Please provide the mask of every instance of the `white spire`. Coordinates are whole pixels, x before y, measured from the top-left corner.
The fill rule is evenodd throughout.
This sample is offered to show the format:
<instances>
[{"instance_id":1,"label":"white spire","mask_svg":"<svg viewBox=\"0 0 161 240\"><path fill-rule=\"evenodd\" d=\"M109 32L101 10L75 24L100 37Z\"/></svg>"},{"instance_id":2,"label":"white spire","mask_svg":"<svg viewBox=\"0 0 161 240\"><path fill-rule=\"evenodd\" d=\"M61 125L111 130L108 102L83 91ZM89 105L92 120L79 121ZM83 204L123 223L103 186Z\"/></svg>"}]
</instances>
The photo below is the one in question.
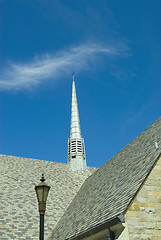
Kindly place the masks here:
<instances>
[{"instance_id":1,"label":"white spire","mask_svg":"<svg viewBox=\"0 0 161 240\"><path fill-rule=\"evenodd\" d=\"M73 75L72 92L72 96L71 115L71 120L70 137L70 141L68 138L68 164L74 169L80 171L84 171L86 168L86 159L85 154L84 141L82 138L81 134L79 117L77 101L75 85L74 76L74 72Z\"/></svg>"},{"instance_id":2,"label":"white spire","mask_svg":"<svg viewBox=\"0 0 161 240\"><path fill-rule=\"evenodd\" d=\"M72 92L72 98L71 115L71 122L70 135L70 139L77 138L81 138L81 134L80 125L79 116L77 102L76 91L75 87L74 74L73 75Z\"/></svg>"}]
</instances>

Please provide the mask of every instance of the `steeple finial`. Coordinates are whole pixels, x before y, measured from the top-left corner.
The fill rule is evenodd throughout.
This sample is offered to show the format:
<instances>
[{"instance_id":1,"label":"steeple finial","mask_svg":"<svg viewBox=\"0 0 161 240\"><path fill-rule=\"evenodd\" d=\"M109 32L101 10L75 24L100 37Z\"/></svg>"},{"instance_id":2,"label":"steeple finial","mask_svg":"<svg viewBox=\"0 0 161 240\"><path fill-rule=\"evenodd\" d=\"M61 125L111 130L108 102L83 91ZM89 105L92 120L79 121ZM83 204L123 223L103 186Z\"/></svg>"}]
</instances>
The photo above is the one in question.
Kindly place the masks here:
<instances>
[{"instance_id":1,"label":"steeple finial","mask_svg":"<svg viewBox=\"0 0 161 240\"><path fill-rule=\"evenodd\" d=\"M75 72L72 73L73 79L73 83L74 81L74 76Z\"/></svg>"},{"instance_id":2,"label":"steeple finial","mask_svg":"<svg viewBox=\"0 0 161 240\"><path fill-rule=\"evenodd\" d=\"M70 164L73 169L80 171L84 171L86 168L86 161L84 145L84 140L82 139L80 125L78 109L76 93L74 77L74 71L72 75L73 76L72 91L72 95L71 114L71 121L70 136L70 140L68 140L68 164Z\"/></svg>"}]
</instances>

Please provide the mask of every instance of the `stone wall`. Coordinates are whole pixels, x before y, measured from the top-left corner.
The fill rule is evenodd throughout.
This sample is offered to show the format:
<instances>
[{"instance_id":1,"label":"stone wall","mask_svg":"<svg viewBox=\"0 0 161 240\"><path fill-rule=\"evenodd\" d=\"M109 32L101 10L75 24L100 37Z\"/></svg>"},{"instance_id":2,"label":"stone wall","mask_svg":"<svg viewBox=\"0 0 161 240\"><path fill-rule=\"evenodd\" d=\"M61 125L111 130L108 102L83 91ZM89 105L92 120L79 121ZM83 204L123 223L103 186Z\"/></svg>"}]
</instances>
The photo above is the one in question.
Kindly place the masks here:
<instances>
[{"instance_id":1,"label":"stone wall","mask_svg":"<svg viewBox=\"0 0 161 240\"><path fill-rule=\"evenodd\" d=\"M125 221L127 224L127 226L129 234L129 239L132 240L161 240L161 156L160 158L155 166L149 175L142 187L132 202L125 215Z\"/></svg>"}]
</instances>

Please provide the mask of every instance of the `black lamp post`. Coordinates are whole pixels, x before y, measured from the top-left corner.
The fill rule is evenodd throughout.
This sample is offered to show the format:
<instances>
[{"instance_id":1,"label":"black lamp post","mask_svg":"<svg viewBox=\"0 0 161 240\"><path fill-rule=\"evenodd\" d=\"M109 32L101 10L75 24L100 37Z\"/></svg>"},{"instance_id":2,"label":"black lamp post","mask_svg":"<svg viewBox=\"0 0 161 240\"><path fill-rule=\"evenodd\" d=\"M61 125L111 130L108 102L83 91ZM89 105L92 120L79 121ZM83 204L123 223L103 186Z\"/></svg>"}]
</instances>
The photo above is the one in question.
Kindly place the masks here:
<instances>
[{"instance_id":1,"label":"black lamp post","mask_svg":"<svg viewBox=\"0 0 161 240\"><path fill-rule=\"evenodd\" d=\"M114 232L113 232L109 229L108 228L109 232L108 239L110 240L114 240L115 239L115 235Z\"/></svg>"},{"instance_id":2,"label":"black lamp post","mask_svg":"<svg viewBox=\"0 0 161 240\"><path fill-rule=\"evenodd\" d=\"M37 195L39 210L40 216L40 231L39 238L40 240L44 240L44 217L46 208L46 204L47 198L50 188L50 186L48 186L45 182L44 174L42 174L42 176L40 180L41 182L40 181L39 185L35 186L35 190Z\"/></svg>"}]
</instances>

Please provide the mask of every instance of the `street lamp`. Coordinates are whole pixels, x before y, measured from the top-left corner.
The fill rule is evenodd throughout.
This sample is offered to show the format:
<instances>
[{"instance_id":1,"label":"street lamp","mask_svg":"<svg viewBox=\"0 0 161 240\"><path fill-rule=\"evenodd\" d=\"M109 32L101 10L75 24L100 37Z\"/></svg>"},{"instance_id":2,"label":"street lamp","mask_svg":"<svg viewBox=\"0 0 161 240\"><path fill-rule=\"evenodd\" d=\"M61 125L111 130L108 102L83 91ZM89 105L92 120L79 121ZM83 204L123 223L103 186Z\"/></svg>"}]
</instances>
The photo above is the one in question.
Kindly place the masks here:
<instances>
[{"instance_id":1,"label":"street lamp","mask_svg":"<svg viewBox=\"0 0 161 240\"><path fill-rule=\"evenodd\" d=\"M40 240L44 240L44 217L46 208L46 204L47 198L50 188L50 186L48 186L45 182L44 174L42 174L42 176L40 180L41 181L36 187L35 185L35 189L37 196L39 209L40 217L40 231L39 238Z\"/></svg>"}]
</instances>

